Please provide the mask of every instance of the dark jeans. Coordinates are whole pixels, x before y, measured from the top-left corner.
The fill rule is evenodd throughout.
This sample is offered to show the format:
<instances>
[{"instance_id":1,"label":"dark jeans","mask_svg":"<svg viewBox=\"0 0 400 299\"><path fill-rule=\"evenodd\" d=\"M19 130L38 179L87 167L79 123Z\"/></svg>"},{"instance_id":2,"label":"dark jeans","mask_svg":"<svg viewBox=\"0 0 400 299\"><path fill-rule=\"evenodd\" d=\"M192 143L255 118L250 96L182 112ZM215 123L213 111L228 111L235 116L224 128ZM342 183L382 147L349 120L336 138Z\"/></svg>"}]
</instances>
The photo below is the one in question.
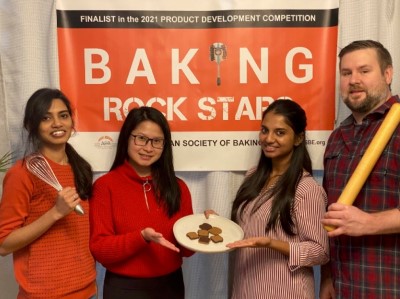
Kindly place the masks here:
<instances>
[{"instance_id":1,"label":"dark jeans","mask_svg":"<svg viewBox=\"0 0 400 299\"><path fill-rule=\"evenodd\" d=\"M180 267L178 270L170 274L164 276L149 278L135 278L118 275L107 270L105 276L103 294L103 299L180 299L184 299L184 287L182 270Z\"/></svg>"}]
</instances>

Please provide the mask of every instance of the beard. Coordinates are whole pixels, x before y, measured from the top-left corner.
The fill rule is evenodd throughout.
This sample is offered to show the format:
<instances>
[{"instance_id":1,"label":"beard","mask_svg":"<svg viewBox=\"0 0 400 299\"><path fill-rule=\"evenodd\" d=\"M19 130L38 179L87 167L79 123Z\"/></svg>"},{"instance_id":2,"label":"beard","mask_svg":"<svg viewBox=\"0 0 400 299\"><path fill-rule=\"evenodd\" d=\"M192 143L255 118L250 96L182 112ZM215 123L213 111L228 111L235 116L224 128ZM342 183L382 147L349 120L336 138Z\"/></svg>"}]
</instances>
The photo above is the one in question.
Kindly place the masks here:
<instances>
[{"instance_id":1,"label":"beard","mask_svg":"<svg viewBox=\"0 0 400 299\"><path fill-rule=\"evenodd\" d=\"M365 114L370 112L386 99L387 99L387 89L386 85L384 89L375 90L375 92L370 92L367 90L363 89L363 90L366 94L366 98L363 100L359 101L355 101L355 102L350 99L350 95L343 99L344 102L349 109L354 112L358 113ZM350 92L353 88L354 90L358 90L361 88L354 87L350 89Z\"/></svg>"},{"instance_id":2,"label":"beard","mask_svg":"<svg viewBox=\"0 0 400 299\"><path fill-rule=\"evenodd\" d=\"M361 113L367 113L371 111L380 103L381 99L382 98L375 95L373 95L367 94L366 98L361 102L355 103L351 101L350 101L349 97L344 98L344 102L349 109L354 112Z\"/></svg>"}]
</instances>

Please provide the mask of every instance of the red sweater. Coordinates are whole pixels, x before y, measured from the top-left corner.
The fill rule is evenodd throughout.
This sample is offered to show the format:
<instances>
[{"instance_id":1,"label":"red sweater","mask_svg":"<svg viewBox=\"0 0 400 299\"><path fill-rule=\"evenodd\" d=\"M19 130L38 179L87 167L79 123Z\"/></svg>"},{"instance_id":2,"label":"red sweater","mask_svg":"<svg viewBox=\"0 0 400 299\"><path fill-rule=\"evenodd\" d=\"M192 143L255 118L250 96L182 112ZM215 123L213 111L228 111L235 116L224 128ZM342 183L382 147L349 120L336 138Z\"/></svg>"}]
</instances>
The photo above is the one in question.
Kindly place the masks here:
<instances>
[{"instance_id":1,"label":"red sweater","mask_svg":"<svg viewBox=\"0 0 400 299\"><path fill-rule=\"evenodd\" d=\"M140 178L129 163L125 163L101 177L95 182L93 196L90 202L90 225L91 229L90 248L95 259L111 272L131 277L156 277L170 273L178 269L182 263L182 256L191 256L193 252L183 249L178 253L153 242L146 242L140 232L148 226L163 234L164 238L179 247L172 230L174 224L178 219L193 213L190 193L186 185L182 180L178 179L181 192L181 208L172 218L168 218L164 209L157 204L153 185L150 191L146 193L149 206L147 210L143 187L143 183L148 179L151 185L151 177Z\"/></svg>"},{"instance_id":2,"label":"red sweater","mask_svg":"<svg viewBox=\"0 0 400 299\"><path fill-rule=\"evenodd\" d=\"M96 290L95 282L96 276L94 260L89 250L89 213L81 217L73 212L58 221L44 234L29 245L13 253L15 277L20 287L18 298L41 299L56 299L60 298L77 299L86 299L95 294ZM23 226L30 224L54 206L57 192L54 188L31 174L19 160L7 173L3 182L3 194L0 206L0 245L12 231ZM60 165L50 161L49 162L62 187L74 186L74 177L70 165ZM83 201L81 204L85 211L89 211L88 201Z\"/></svg>"}]
</instances>

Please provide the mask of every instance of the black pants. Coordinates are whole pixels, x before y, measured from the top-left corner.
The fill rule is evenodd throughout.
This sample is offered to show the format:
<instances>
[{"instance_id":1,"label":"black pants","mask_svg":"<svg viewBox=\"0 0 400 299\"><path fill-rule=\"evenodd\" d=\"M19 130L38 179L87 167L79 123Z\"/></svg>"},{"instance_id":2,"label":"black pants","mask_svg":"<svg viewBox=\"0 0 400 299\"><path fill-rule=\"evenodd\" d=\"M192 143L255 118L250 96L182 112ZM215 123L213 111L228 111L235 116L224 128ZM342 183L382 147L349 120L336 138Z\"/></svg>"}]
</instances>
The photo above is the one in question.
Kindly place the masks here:
<instances>
[{"instance_id":1,"label":"black pants","mask_svg":"<svg viewBox=\"0 0 400 299\"><path fill-rule=\"evenodd\" d=\"M149 278L135 278L123 276L106 271L103 293L103 298L106 299L178 299L184 299L184 288L183 277L181 267L178 270L170 274L164 276Z\"/></svg>"}]
</instances>

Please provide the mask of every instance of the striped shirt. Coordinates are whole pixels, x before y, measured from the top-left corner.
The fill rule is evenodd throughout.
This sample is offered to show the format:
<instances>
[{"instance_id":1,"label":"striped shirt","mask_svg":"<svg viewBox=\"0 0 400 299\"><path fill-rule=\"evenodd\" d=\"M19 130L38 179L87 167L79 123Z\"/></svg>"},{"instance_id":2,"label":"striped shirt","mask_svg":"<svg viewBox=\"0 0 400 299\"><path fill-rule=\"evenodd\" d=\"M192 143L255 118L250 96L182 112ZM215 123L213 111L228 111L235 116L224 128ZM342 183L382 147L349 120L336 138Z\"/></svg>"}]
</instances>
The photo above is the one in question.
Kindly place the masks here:
<instances>
[{"instance_id":1,"label":"striped shirt","mask_svg":"<svg viewBox=\"0 0 400 299\"><path fill-rule=\"evenodd\" d=\"M265 191L261 192L258 198L252 201L245 209L242 218L239 217L239 225L243 228L246 238L264 236L279 240L288 242L290 246L290 255L288 256L269 248L242 248L236 250L233 271L234 279L232 293L232 299L259 299L264 298L307 299L314 298L314 279L312 266L326 263L329 258L328 240L327 235L320 222L325 212L326 206L326 195L323 189L309 174L305 173L299 183L295 196L292 214L295 226L295 236L288 236L278 223L276 231L272 230L266 235L265 230L271 211L272 199L265 202L254 214L249 215L255 203L266 195Z\"/></svg>"},{"instance_id":2,"label":"striped shirt","mask_svg":"<svg viewBox=\"0 0 400 299\"><path fill-rule=\"evenodd\" d=\"M332 275L334 279L337 298L355 298L359 299L366 298L370 299L377 298L400 298L400 234L392 234L388 235L364 236L359 237L341 236L331 239L331 257ZM325 172L323 184L327 193L329 205L336 201L358 164L392 104L399 101L398 96L394 96L373 112L364 118L362 124L356 125L352 116L348 117L331 135L325 152L324 163ZM400 204L399 198L400 190L400 125L395 132L358 195L353 205L366 212L374 212L397 208Z\"/></svg>"}]
</instances>

